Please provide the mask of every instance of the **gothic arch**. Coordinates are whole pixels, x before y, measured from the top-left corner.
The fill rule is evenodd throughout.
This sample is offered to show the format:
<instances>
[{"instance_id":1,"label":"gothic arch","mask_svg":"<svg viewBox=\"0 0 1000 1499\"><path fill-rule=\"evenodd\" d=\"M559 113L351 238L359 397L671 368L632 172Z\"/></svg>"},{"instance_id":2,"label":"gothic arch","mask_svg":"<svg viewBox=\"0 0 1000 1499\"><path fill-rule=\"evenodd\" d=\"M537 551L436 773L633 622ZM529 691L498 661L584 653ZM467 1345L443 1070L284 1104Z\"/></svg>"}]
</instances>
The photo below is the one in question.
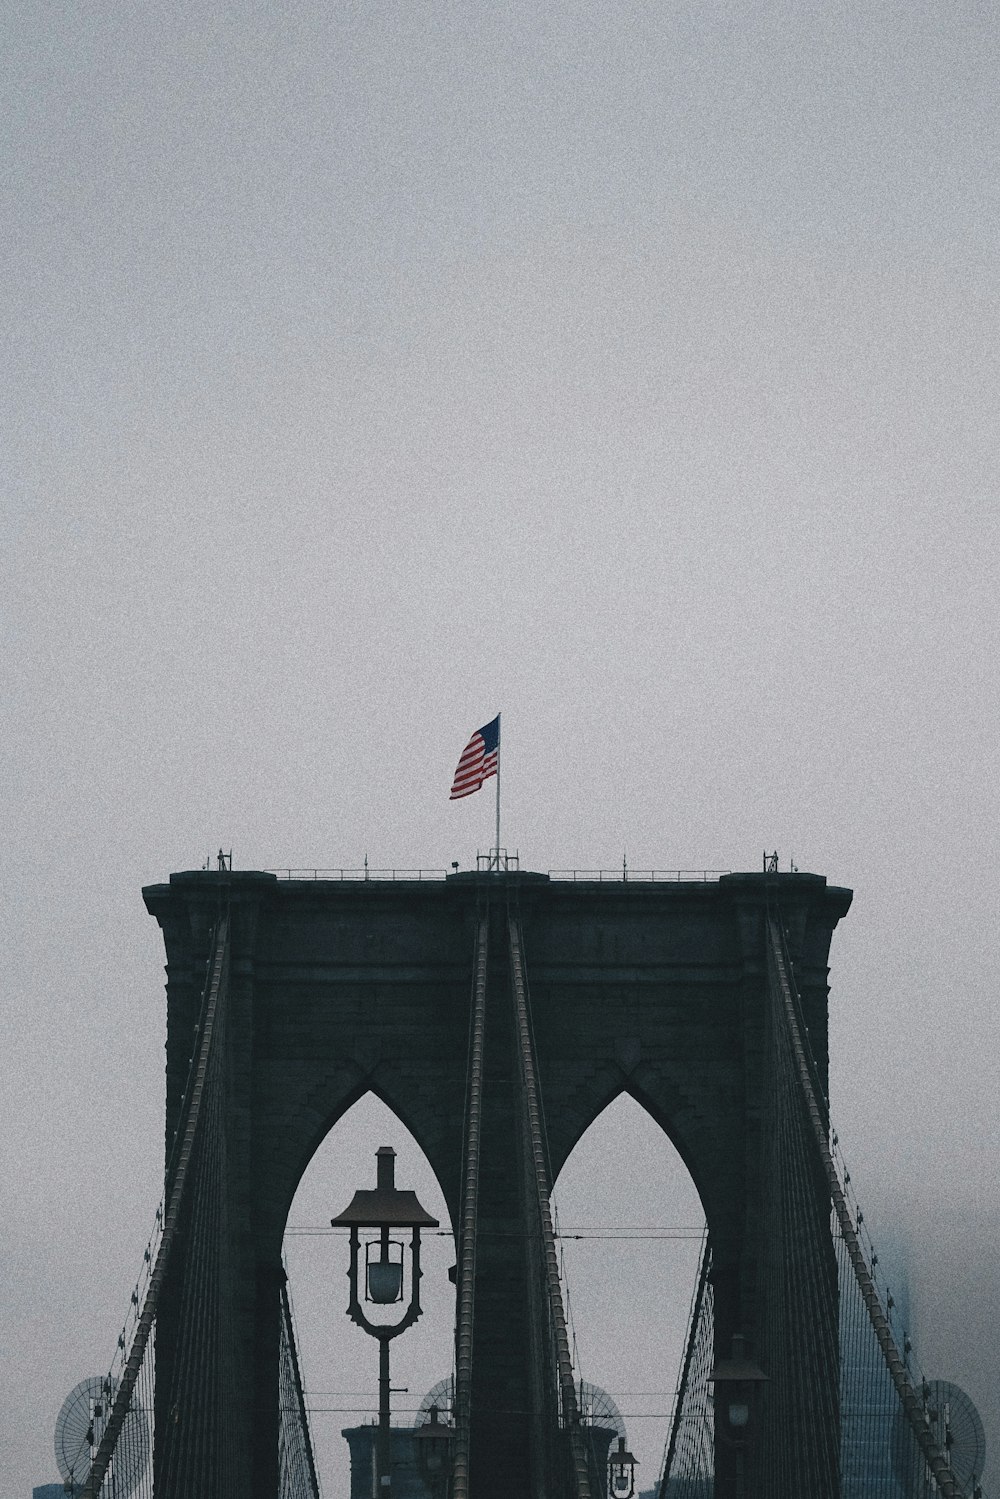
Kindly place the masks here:
<instances>
[{"instance_id":1,"label":"gothic arch","mask_svg":"<svg viewBox=\"0 0 1000 1499\"><path fill-rule=\"evenodd\" d=\"M324 1072L302 1096L290 1128L287 1104L261 1112L259 1122L261 1141L260 1156L268 1162L261 1180L261 1199L273 1204L268 1213L268 1228L258 1231L262 1250L268 1253L268 1242L279 1224L283 1236L294 1197L325 1143L350 1113L370 1095L379 1101L402 1127L429 1164L437 1186L445 1200L449 1221L455 1216L433 1155L436 1141L422 1139L421 1123L403 1089L394 1089L387 1069L380 1069L381 1076L351 1077L352 1068L343 1068L331 1076Z\"/></svg>"},{"instance_id":2,"label":"gothic arch","mask_svg":"<svg viewBox=\"0 0 1000 1499\"><path fill-rule=\"evenodd\" d=\"M674 1377L682 1356L692 1288L703 1243L704 1210L690 1172L663 1129L631 1091L623 1088L580 1138L555 1183L554 1200L564 1236L560 1246L565 1265L566 1283L578 1346L580 1376L608 1390L625 1416L630 1446L641 1462L642 1488L648 1488L662 1455L668 1422L654 1418L669 1409ZM653 1226L674 1231L657 1239L649 1232ZM575 1236L582 1227L601 1230L601 1235ZM657 1392L659 1398L639 1400L635 1392ZM641 1236L624 1235L625 1228L644 1230ZM691 1231L684 1237L675 1234L679 1225ZM609 1227L622 1237L604 1237Z\"/></svg>"},{"instance_id":3,"label":"gothic arch","mask_svg":"<svg viewBox=\"0 0 1000 1499\"><path fill-rule=\"evenodd\" d=\"M346 1318L348 1250L346 1234L329 1231L329 1219L346 1206L356 1188L374 1185L376 1147L387 1143L397 1151L397 1185L415 1190L422 1204L441 1222L440 1231L425 1232L422 1244L423 1279L420 1291L424 1314L392 1347L393 1386L407 1386L407 1393L393 1395L393 1410L405 1425L403 1409L415 1405L436 1380L451 1371L455 1290L447 1274L455 1258L448 1210L433 1168L411 1131L375 1089L368 1089L340 1113L310 1158L292 1199L282 1247L296 1316L300 1363L307 1388L325 1392L313 1403L320 1408L312 1423L316 1458L326 1492L349 1492L349 1449L340 1431L371 1420L377 1405L377 1351L375 1343Z\"/></svg>"}]
</instances>

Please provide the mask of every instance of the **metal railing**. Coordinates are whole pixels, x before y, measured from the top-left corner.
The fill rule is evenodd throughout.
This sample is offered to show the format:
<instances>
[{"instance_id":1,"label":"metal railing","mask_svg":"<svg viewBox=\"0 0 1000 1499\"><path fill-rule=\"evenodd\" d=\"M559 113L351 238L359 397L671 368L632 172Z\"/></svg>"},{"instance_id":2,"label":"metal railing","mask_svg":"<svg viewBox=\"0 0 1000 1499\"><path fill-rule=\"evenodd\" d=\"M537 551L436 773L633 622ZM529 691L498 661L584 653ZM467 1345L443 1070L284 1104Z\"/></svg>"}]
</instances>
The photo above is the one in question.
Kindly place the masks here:
<instances>
[{"instance_id":1,"label":"metal railing","mask_svg":"<svg viewBox=\"0 0 1000 1499\"><path fill-rule=\"evenodd\" d=\"M577 883L711 883L732 872L728 869L634 869L629 867L614 869L550 869L545 872L551 881ZM457 870L432 869L377 868L363 866L358 868L285 867L265 871L283 881L380 882L441 882ZM519 855L500 850L500 869L504 872L519 871ZM477 854L477 868L479 872L497 871L497 853Z\"/></svg>"},{"instance_id":2,"label":"metal railing","mask_svg":"<svg viewBox=\"0 0 1000 1499\"><path fill-rule=\"evenodd\" d=\"M443 881L449 872L443 869L376 869L365 866L361 868L279 868L265 871L282 880L362 882L379 881Z\"/></svg>"},{"instance_id":3,"label":"metal railing","mask_svg":"<svg viewBox=\"0 0 1000 1499\"><path fill-rule=\"evenodd\" d=\"M549 880L576 882L639 883L659 882L666 883L706 883L718 881L722 876L730 874L732 870L724 869L690 870L642 870L624 867L612 870L592 869L547 870Z\"/></svg>"},{"instance_id":4,"label":"metal railing","mask_svg":"<svg viewBox=\"0 0 1000 1499\"><path fill-rule=\"evenodd\" d=\"M492 848L487 853L477 852L477 872L518 872L520 868L518 851L511 853L505 848Z\"/></svg>"}]
</instances>

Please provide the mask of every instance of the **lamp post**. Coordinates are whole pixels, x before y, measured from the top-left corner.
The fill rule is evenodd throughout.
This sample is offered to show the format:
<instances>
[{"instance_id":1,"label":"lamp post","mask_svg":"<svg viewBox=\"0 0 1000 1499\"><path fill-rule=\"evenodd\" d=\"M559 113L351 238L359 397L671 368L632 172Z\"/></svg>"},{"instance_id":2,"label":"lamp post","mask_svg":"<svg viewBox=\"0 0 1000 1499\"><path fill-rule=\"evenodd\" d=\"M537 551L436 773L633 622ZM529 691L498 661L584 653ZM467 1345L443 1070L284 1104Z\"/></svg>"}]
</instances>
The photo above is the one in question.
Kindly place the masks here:
<instances>
[{"instance_id":1,"label":"lamp post","mask_svg":"<svg viewBox=\"0 0 1000 1499\"><path fill-rule=\"evenodd\" d=\"M421 1207L414 1192L395 1188L394 1180L395 1150L385 1145L376 1151L377 1177L375 1190L357 1189L348 1207L331 1221L331 1226L350 1228L349 1316L360 1327L379 1341L379 1421L376 1445L376 1482L379 1499L389 1499L391 1488L389 1343L417 1320L421 1313L419 1298L421 1228L438 1227L438 1222ZM410 1253L411 1257L409 1302L401 1318L395 1323L372 1322L365 1313L359 1293L360 1230L378 1230L378 1239L365 1239L363 1300L375 1305L389 1306L403 1301L405 1244L402 1239L392 1238L393 1231L411 1230Z\"/></svg>"},{"instance_id":2,"label":"lamp post","mask_svg":"<svg viewBox=\"0 0 1000 1499\"><path fill-rule=\"evenodd\" d=\"M759 1388L768 1378L748 1356L746 1340L742 1333L734 1333L730 1358L717 1361L708 1377L715 1386L716 1433L722 1440L735 1449L736 1469L736 1499L744 1499L744 1453Z\"/></svg>"},{"instance_id":3,"label":"lamp post","mask_svg":"<svg viewBox=\"0 0 1000 1499\"><path fill-rule=\"evenodd\" d=\"M617 1449L610 1454L608 1463L609 1481L609 1499L632 1499L635 1494L635 1469L637 1461L626 1447L625 1437L619 1437Z\"/></svg>"},{"instance_id":4,"label":"lamp post","mask_svg":"<svg viewBox=\"0 0 1000 1499\"><path fill-rule=\"evenodd\" d=\"M421 1475L433 1495L445 1493L451 1467L451 1449L452 1427L439 1421L439 1407L433 1403L429 1410L429 1420L417 1428L414 1437L417 1449L418 1467Z\"/></svg>"}]
</instances>

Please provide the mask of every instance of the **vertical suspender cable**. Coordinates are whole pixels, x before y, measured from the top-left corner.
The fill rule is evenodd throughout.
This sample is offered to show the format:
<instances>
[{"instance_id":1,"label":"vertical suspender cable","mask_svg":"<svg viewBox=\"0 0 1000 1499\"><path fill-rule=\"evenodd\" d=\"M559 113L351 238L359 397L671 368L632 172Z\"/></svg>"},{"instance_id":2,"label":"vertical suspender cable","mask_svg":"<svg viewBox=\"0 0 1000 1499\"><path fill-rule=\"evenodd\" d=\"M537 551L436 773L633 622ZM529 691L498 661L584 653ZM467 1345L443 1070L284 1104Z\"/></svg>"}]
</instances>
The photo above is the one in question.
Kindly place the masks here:
<instances>
[{"instance_id":1,"label":"vertical suspender cable","mask_svg":"<svg viewBox=\"0 0 1000 1499\"><path fill-rule=\"evenodd\" d=\"M228 954L229 920L226 914L221 917L216 930L212 963L206 994L199 1049L193 1072L193 1086L189 1085L187 1109L176 1167L170 1187L163 1229L153 1270L129 1355L100 1444L84 1487L82 1499L98 1499L117 1441L127 1415L153 1325L160 1293L176 1234L201 1108L216 1016L222 992Z\"/></svg>"},{"instance_id":2,"label":"vertical suspender cable","mask_svg":"<svg viewBox=\"0 0 1000 1499\"><path fill-rule=\"evenodd\" d=\"M469 1499L469 1477L473 1328L480 1141L481 1136L489 913L487 906L479 915L476 942L468 1072L466 1132L462 1199L456 1319L455 1438L451 1493L454 1499Z\"/></svg>"},{"instance_id":3,"label":"vertical suspender cable","mask_svg":"<svg viewBox=\"0 0 1000 1499\"><path fill-rule=\"evenodd\" d=\"M947 1499L961 1499L960 1489L924 1418L924 1413L894 1339L860 1245L829 1146L825 1117L820 1108L795 1003L785 964L780 930L773 917L769 917L769 954L788 1026L799 1079L816 1143L822 1160L833 1205L845 1246L874 1331L900 1402L940 1493Z\"/></svg>"},{"instance_id":4,"label":"vertical suspender cable","mask_svg":"<svg viewBox=\"0 0 1000 1499\"><path fill-rule=\"evenodd\" d=\"M532 1047L520 930L514 912L509 915L508 925L515 1018L525 1106L529 1131L531 1162L540 1226L546 1283L556 1346L557 1373L562 1399L562 1411L569 1438L573 1471L578 1499L591 1499L588 1466L581 1431L565 1314L562 1299L550 1203L550 1186L541 1121L541 1108Z\"/></svg>"}]
</instances>

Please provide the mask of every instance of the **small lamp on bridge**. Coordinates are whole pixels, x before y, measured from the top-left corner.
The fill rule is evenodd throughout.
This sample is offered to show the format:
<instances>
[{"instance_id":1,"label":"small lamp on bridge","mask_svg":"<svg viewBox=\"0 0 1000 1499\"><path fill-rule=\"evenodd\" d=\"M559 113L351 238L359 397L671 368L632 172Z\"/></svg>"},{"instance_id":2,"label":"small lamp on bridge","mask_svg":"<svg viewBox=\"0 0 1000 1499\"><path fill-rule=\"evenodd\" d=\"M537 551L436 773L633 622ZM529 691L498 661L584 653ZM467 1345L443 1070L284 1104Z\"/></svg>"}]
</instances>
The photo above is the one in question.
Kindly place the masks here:
<instances>
[{"instance_id":1,"label":"small lamp on bridge","mask_svg":"<svg viewBox=\"0 0 1000 1499\"><path fill-rule=\"evenodd\" d=\"M380 1347L379 1391L379 1425L376 1449L376 1479L380 1497L391 1493L389 1417L389 1342L411 1326L422 1314L419 1300L421 1228L437 1227L439 1223L422 1208L414 1192L394 1187L395 1150L384 1145L376 1151L377 1177L375 1190L358 1190L345 1210L331 1221L331 1226L350 1229L349 1318L370 1335L378 1339ZM405 1312L396 1323L371 1321L364 1311L359 1286L360 1230L378 1230L378 1238L365 1241L364 1300L375 1306L389 1306L403 1301L405 1244L392 1234L410 1229L409 1299Z\"/></svg>"},{"instance_id":2,"label":"small lamp on bridge","mask_svg":"<svg viewBox=\"0 0 1000 1499\"><path fill-rule=\"evenodd\" d=\"M625 1437L619 1437L617 1448L610 1453L608 1463L609 1487L609 1499L632 1499L635 1493L635 1468L638 1462L626 1447Z\"/></svg>"},{"instance_id":3,"label":"small lamp on bridge","mask_svg":"<svg viewBox=\"0 0 1000 1499\"><path fill-rule=\"evenodd\" d=\"M444 1490L450 1473L452 1428L439 1420L439 1407L433 1403L430 1407L428 1421L418 1427L413 1436L417 1447L418 1469L433 1494Z\"/></svg>"},{"instance_id":4,"label":"small lamp on bridge","mask_svg":"<svg viewBox=\"0 0 1000 1499\"><path fill-rule=\"evenodd\" d=\"M756 1392L767 1377L747 1355L746 1338L737 1332L732 1339L732 1349L730 1358L717 1361L708 1377L715 1385L715 1405L718 1412L721 1407L732 1433L730 1440L741 1441L744 1437L752 1415Z\"/></svg>"}]
</instances>

